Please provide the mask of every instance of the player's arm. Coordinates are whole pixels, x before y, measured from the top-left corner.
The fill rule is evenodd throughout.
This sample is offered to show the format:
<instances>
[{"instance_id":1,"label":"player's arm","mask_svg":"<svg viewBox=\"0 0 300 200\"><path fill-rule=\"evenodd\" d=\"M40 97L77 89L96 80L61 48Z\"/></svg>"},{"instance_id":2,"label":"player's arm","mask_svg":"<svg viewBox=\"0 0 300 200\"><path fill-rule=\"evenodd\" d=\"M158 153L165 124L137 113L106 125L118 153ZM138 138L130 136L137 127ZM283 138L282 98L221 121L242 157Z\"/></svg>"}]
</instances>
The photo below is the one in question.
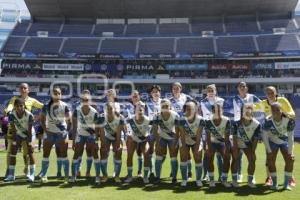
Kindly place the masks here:
<instances>
[{"instance_id":1,"label":"player's arm","mask_svg":"<svg viewBox=\"0 0 300 200\"><path fill-rule=\"evenodd\" d=\"M289 130L287 130L288 132L288 154L292 156L293 156L294 144L294 135L295 121L293 119L289 119L291 120L289 121L287 129Z\"/></svg>"},{"instance_id":2,"label":"player's arm","mask_svg":"<svg viewBox=\"0 0 300 200\"><path fill-rule=\"evenodd\" d=\"M32 114L29 116L28 127L28 131L27 129L28 134L27 138L28 136L28 142L31 143L32 141L32 130L34 119L33 115Z\"/></svg>"},{"instance_id":3,"label":"player's arm","mask_svg":"<svg viewBox=\"0 0 300 200\"><path fill-rule=\"evenodd\" d=\"M7 115L12 111L14 107L14 103L16 99L15 95L14 97L11 98L5 110L4 110L6 115Z\"/></svg>"},{"instance_id":4,"label":"player's arm","mask_svg":"<svg viewBox=\"0 0 300 200\"><path fill-rule=\"evenodd\" d=\"M72 127L72 114L68 106L66 106L65 109L65 121L67 125L67 131L71 131Z\"/></svg>"},{"instance_id":5,"label":"player's arm","mask_svg":"<svg viewBox=\"0 0 300 200\"><path fill-rule=\"evenodd\" d=\"M32 104L32 108L33 107L37 109L42 109L44 106L44 104L39 101L35 99L34 99Z\"/></svg>"},{"instance_id":6,"label":"player's arm","mask_svg":"<svg viewBox=\"0 0 300 200\"><path fill-rule=\"evenodd\" d=\"M295 118L295 114L294 110L291 105L289 101L285 98L283 98L282 107L284 113L288 115L287 116L290 118L294 118L293 119Z\"/></svg>"}]
</instances>

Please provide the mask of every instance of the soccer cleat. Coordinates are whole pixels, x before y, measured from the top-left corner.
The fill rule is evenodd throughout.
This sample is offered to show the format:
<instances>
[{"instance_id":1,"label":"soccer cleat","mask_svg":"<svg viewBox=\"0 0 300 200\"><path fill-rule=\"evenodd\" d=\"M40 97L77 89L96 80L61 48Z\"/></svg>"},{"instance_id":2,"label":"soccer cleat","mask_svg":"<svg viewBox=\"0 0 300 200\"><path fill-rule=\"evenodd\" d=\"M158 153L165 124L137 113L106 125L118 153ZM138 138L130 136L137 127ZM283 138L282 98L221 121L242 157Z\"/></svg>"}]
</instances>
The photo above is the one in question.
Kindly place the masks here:
<instances>
[{"instance_id":1,"label":"soccer cleat","mask_svg":"<svg viewBox=\"0 0 300 200\"><path fill-rule=\"evenodd\" d=\"M186 180L182 180L181 185L182 187L186 187L187 185L187 181Z\"/></svg>"},{"instance_id":2,"label":"soccer cleat","mask_svg":"<svg viewBox=\"0 0 300 200\"><path fill-rule=\"evenodd\" d=\"M144 184L149 184L149 179L146 177L144 177L143 180Z\"/></svg>"},{"instance_id":3,"label":"soccer cleat","mask_svg":"<svg viewBox=\"0 0 300 200\"><path fill-rule=\"evenodd\" d=\"M207 176L203 177L202 181L206 181L205 182L209 180L209 178L210 177Z\"/></svg>"},{"instance_id":4,"label":"soccer cleat","mask_svg":"<svg viewBox=\"0 0 300 200\"><path fill-rule=\"evenodd\" d=\"M252 182L248 182L247 185L251 188L256 188L256 185Z\"/></svg>"},{"instance_id":5,"label":"soccer cleat","mask_svg":"<svg viewBox=\"0 0 300 200\"><path fill-rule=\"evenodd\" d=\"M292 191L292 187L291 189L290 185L288 185L282 188L285 190Z\"/></svg>"},{"instance_id":6,"label":"soccer cleat","mask_svg":"<svg viewBox=\"0 0 300 200\"><path fill-rule=\"evenodd\" d=\"M278 191L276 190L278 190L278 186L272 186L274 185L270 186L270 189Z\"/></svg>"},{"instance_id":7,"label":"soccer cleat","mask_svg":"<svg viewBox=\"0 0 300 200\"><path fill-rule=\"evenodd\" d=\"M133 178L131 177L127 177L127 179L123 182L127 183L131 183L133 180Z\"/></svg>"},{"instance_id":8,"label":"soccer cleat","mask_svg":"<svg viewBox=\"0 0 300 200\"><path fill-rule=\"evenodd\" d=\"M31 183L34 182L35 178L35 176L33 175L28 175L27 177L27 181Z\"/></svg>"},{"instance_id":9,"label":"soccer cleat","mask_svg":"<svg viewBox=\"0 0 300 200\"><path fill-rule=\"evenodd\" d=\"M96 177L95 179L95 183L96 185L100 185L101 181L100 182L100 177Z\"/></svg>"},{"instance_id":10,"label":"soccer cleat","mask_svg":"<svg viewBox=\"0 0 300 200\"><path fill-rule=\"evenodd\" d=\"M266 178L265 183L266 186L272 186L273 184L272 178L270 176Z\"/></svg>"},{"instance_id":11,"label":"soccer cleat","mask_svg":"<svg viewBox=\"0 0 300 200\"><path fill-rule=\"evenodd\" d=\"M214 181L210 181L209 186L211 188L217 187L216 186Z\"/></svg>"},{"instance_id":12,"label":"soccer cleat","mask_svg":"<svg viewBox=\"0 0 300 200\"><path fill-rule=\"evenodd\" d=\"M15 181L15 177L11 175L8 175L7 178L4 179L4 182L14 182Z\"/></svg>"},{"instance_id":13,"label":"soccer cleat","mask_svg":"<svg viewBox=\"0 0 300 200\"><path fill-rule=\"evenodd\" d=\"M243 181L243 175L241 174L239 175L238 176L238 180L237 181L238 183L242 183Z\"/></svg>"},{"instance_id":14,"label":"soccer cleat","mask_svg":"<svg viewBox=\"0 0 300 200\"><path fill-rule=\"evenodd\" d=\"M172 179L172 184L176 184L177 183L177 179L175 178Z\"/></svg>"},{"instance_id":15,"label":"soccer cleat","mask_svg":"<svg viewBox=\"0 0 300 200\"><path fill-rule=\"evenodd\" d=\"M294 187L296 186L296 181L294 176L293 175L289 181L289 186Z\"/></svg>"},{"instance_id":16,"label":"soccer cleat","mask_svg":"<svg viewBox=\"0 0 300 200\"><path fill-rule=\"evenodd\" d=\"M226 181L223 181L222 184L225 188L230 188L232 185Z\"/></svg>"},{"instance_id":17,"label":"soccer cleat","mask_svg":"<svg viewBox=\"0 0 300 200\"><path fill-rule=\"evenodd\" d=\"M41 179L41 183L47 183L48 181L48 180L47 176L42 176Z\"/></svg>"},{"instance_id":18,"label":"soccer cleat","mask_svg":"<svg viewBox=\"0 0 300 200\"><path fill-rule=\"evenodd\" d=\"M238 182L234 181L232 181L232 185L234 188L238 188L239 186Z\"/></svg>"},{"instance_id":19,"label":"soccer cleat","mask_svg":"<svg viewBox=\"0 0 300 200\"><path fill-rule=\"evenodd\" d=\"M137 176L138 177L142 178L143 176L141 171L138 171Z\"/></svg>"},{"instance_id":20,"label":"soccer cleat","mask_svg":"<svg viewBox=\"0 0 300 200\"><path fill-rule=\"evenodd\" d=\"M121 183L122 182L120 178L118 177L114 177L114 181L117 183Z\"/></svg>"},{"instance_id":21,"label":"soccer cleat","mask_svg":"<svg viewBox=\"0 0 300 200\"><path fill-rule=\"evenodd\" d=\"M160 184L161 182L162 181L158 178L156 178L154 182L154 184Z\"/></svg>"},{"instance_id":22,"label":"soccer cleat","mask_svg":"<svg viewBox=\"0 0 300 200\"><path fill-rule=\"evenodd\" d=\"M197 188L198 187L202 187L203 185L202 181L198 181L200 180L196 181Z\"/></svg>"},{"instance_id":23,"label":"soccer cleat","mask_svg":"<svg viewBox=\"0 0 300 200\"><path fill-rule=\"evenodd\" d=\"M81 176L81 172L79 170L76 175L76 177L80 178Z\"/></svg>"},{"instance_id":24,"label":"soccer cleat","mask_svg":"<svg viewBox=\"0 0 300 200\"><path fill-rule=\"evenodd\" d=\"M188 179L191 179L192 177L192 172L188 172Z\"/></svg>"},{"instance_id":25,"label":"soccer cleat","mask_svg":"<svg viewBox=\"0 0 300 200\"><path fill-rule=\"evenodd\" d=\"M58 172L56 177L59 179L63 178L62 177L62 176L61 172Z\"/></svg>"},{"instance_id":26,"label":"soccer cleat","mask_svg":"<svg viewBox=\"0 0 300 200\"><path fill-rule=\"evenodd\" d=\"M75 183L76 182L76 178L73 176L69 179L69 183Z\"/></svg>"},{"instance_id":27,"label":"soccer cleat","mask_svg":"<svg viewBox=\"0 0 300 200\"><path fill-rule=\"evenodd\" d=\"M69 183L69 179L70 181L69 177L65 177L64 180L65 185L66 184Z\"/></svg>"},{"instance_id":28,"label":"soccer cleat","mask_svg":"<svg viewBox=\"0 0 300 200\"><path fill-rule=\"evenodd\" d=\"M108 181L108 177L104 177L104 175L101 180L102 183L106 183Z\"/></svg>"},{"instance_id":29,"label":"soccer cleat","mask_svg":"<svg viewBox=\"0 0 300 200\"><path fill-rule=\"evenodd\" d=\"M155 177L154 173L153 172L151 173L150 174L149 178L152 179L156 178Z\"/></svg>"}]
</instances>

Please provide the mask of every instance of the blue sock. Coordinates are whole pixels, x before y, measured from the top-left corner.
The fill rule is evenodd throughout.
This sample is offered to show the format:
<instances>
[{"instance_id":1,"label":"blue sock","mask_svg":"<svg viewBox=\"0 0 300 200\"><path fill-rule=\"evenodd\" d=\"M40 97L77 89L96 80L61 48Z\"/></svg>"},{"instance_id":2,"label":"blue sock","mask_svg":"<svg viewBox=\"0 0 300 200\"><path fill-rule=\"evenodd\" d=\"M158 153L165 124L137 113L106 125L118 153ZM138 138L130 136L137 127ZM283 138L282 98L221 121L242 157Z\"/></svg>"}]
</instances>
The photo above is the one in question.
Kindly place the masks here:
<instances>
[{"instance_id":1,"label":"blue sock","mask_svg":"<svg viewBox=\"0 0 300 200\"><path fill-rule=\"evenodd\" d=\"M101 163L101 170L104 177L107 177L108 176L107 171L107 160L101 160L100 165Z\"/></svg>"},{"instance_id":2,"label":"blue sock","mask_svg":"<svg viewBox=\"0 0 300 200\"><path fill-rule=\"evenodd\" d=\"M144 165L144 178L148 178L148 176L150 168L149 167L145 167Z\"/></svg>"},{"instance_id":3,"label":"blue sock","mask_svg":"<svg viewBox=\"0 0 300 200\"><path fill-rule=\"evenodd\" d=\"M172 157L174 158L171 158L171 167L172 171L171 174L172 172L172 177L173 179L177 179L178 167L178 161L176 157Z\"/></svg>"},{"instance_id":4,"label":"blue sock","mask_svg":"<svg viewBox=\"0 0 300 200\"><path fill-rule=\"evenodd\" d=\"M202 163L196 163L195 165L196 179L197 181L201 181L202 175Z\"/></svg>"},{"instance_id":5,"label":"blue sock","mask_svg":"<svg viewBox=\"0 0 300 200\"><path fill-rule=\"evenodd\" d=\"M122 160L114 160L114 167L115 177L119 177L120 175L122 164Z\"/></svg>"},{"instance_id":6,"label":"blue sock","mask_svg":"<svg viewBox=\"0 0 300 200\"><path fill-rule=\"evenodd\" d=\"M76 177L78 169L78 164L79 166L78 160L73 160L72 162L71 169L72 177Z\"/></svg>"},{"instance_id":7,"label":"blue sock","mask_svg":"<svg viewBox=\"0 0 300 200\"><path fill-rule=\"evenodd\" d=\"M153 157L153 154L151 154L149 155L150 163L150 173L153 173L154 171L155 161Z\"/></svg>"},{"instance_id":8,"label":"blue sock","mask_svg":"<svg viewBox=\"0 0 300 200\"><path fill-rule=\"evenodd\" d=\"M188 173L192 173L192 162L193 161L189 160L187 161Z\"/></svg>"},{"instance_id":9,"label":"blue sock","mask_svg":"<svg viewBox=\"0 0 300 200\"><path fill-rule=\"evenodd\" d=\"M86 161L86 174L90 174L91 168L92 168L93 158L92 157L88 157Z\"/></svg>"},{"instance_id":10,"label":"blue sock","mask_svg":"<svg viewBox=\"0 0 300 200\"><path fill-rule=\"evenodd\" d=\"M128 165L127 170L127 177L132 177L132 172L133 170L132 165L130 168Z\"/></svg>"},{"instance_id":11,"label":"blue sock","mask_svg":"<svg viewBox=\"0 0 300 200\"><path fill-rule=\"evenodd\" d=\"M8 171L8 175L14 177L15 177L15 165L10 165Z\"/></svg>"},{"instance_id":12,"label":"blue sock","mask_svg":"<svg viewBox=\"0 0 300 200\"><path fill-rule=\"evenodd\" d=\"M79 173L81 171L82 163L82 157L79 157L77 160L77 164L76 175L78 171Z\"/></svg>"},{"instance_id":13,"label":"blue sock","mask_svg":"<svg viewBox=\"0 0 300 200\"><path fill-rule=\"evenodd\" d=\"M218 168L219 178L221 177L223 169L223 161L222 157L218 152L217 157L217 164Z\"/></svg>"},{"instance_id":14,"label":"blue sock","mask_svg":"<svg viewBox=\"0 0 300 200\"><path fill-rule=\"evenodd\" d=\"M237 182L238 178L238 174L237 173L233 173L235 174L232 174L232 180L233 182Z\"/></svg>"},{"instance_id":15,"label":"blue sock","mask_svg":"<svg viewBox=\"0 0 300 200\"><path fill-rule=\"evenodd\" d=\"M271 173L270 174L272 179L273 185L273 187L278 187L277 178L277 173L275 172Z\"/></svg>"},{"instance_id":16,"label":"blue sock","mask_svg":"<svg viewBox=\"0 0 300 200\"><path fill-rule=\"evenodd\" d=\"M226 173L222 173L221 180L223 182L227 182L228 180L228 174Z\"/></svg>"},{"instance_id":17,"label":"blue sock","mask_svg":"<svg viewBox=\"0 0 300 200\"><path fill-rule=\"evenodd\" d=\"M58 157L57 160L57 175L61 175L62 167L63 164L61 163L63 163L62 158Z\"/></svg>"},{"instance_id":18,"label":"blue sock","mask_svg":"<svg viewBox=\"0 0 300 200\"><path fill-rule=\"evenodd\" d=\"M160 179L162 166L163 161L163 157L161 156L156 156L155 166L155 170L156 176L159 180Z\"/></svg>"},{"instance_id":19,"label":"blue sock","mask_svg":"<svg viewBox=\"0 0 300 200\"><path fill-rule=\"evenodd\" d=\"M207 165L208 166L207 154L204 154L203 165L203 179L206 178L208 171Z\"/></svg>"},{"instance_id":20,"label":"blue sock","mask_svg":"<svg viewBox=\"0 0 300 200\"><path fill-rule=\"evenodd\" d=\"M210 182L214 182L214 172L208 172L209 176Z\"/></svg>"},{"instance_id":21,"label":"blue sock","mask_svg":"<svg viewBox=\"0 0 300 200\"><path fill-rule=\"evenodd\" d=\"M239 152L238 163L238 175L241 175L242 173L242 166L243 152L241 151Z\"/></svg>"},{"instance_id":22,"label":"blue sock","mask_svg":"<svg viewBox=\"0 0 300 200\"><path fill-rule=\"evenodd\" d=\"M288 187L290 179L291 179L292 175L292 173L290 172L286 172L285 170L284 179L284 183L283 184L284 188Z\"/></svg>"},{"instance_id":23,"label":"blue sock","mask_svg":"<svg viewBox=\"0 0 300 200\"><path fill-rule=\"evenodd\" d=\"M99 177L100 175L100 167L101 169L100 161L101 160L98 159L94 160L95 173L96 177Z\"/></svg>"},{"instance_id":24,"label":"blue sock","mask_svg":"<svg viewBox=\"0 0 300 200\"><path fill-rule=\"evenodd\" d=\"M181 170L182 180L187 181L187 173L188 171L187 162L181 162L180 168Z\"/></svg>"},{"instance_id":25,"label":"blue sock","mask_svg":"<svg viewBox=\"0 0 300 200\"><path fill-rule=\"evenodd\" d=\"M35 165L30 165L30 167L29 172L30 176L34 176L35 172Z\"/></svg>"},{"instance_id":26,"label":"blue sock","mask_svg":"<svg viewBox=\"0 0 300 200\"><path fill-rule=\"evenodd\" d=\"M141 173L142 171L143 161L143 157L142 156L138 156L138 173Z\"/></svg>"},{"instance_id":27,"label":"blue sock","mask_svg":"<svg viewBox=\"0 0 300 200\"><path fill-rule=\"evenodd\" d=\"M248 175L248 183L253 183L254 176L252 175Z\"/></svg>"},{"instance_id":28,"label":"blue sock","mask_svg":"<svg viewBox=\"0 0 300 200\"><path fill-rule=\"evenodd\" d=\"M41 175L42 177L46 176L48 168L49 168L49 159L47 158L43 158L42 163Z\"/></svg>"},{"instance_id":29,"label":"blue sock","mask_svg":"<svg viewBox=\"0 0 300 200\"><path fill-rule=\"evenodd\" d=\"M63 160L63 164L64 168L65 177L69 177L69 162L68 158L64 158Z\"/></svg>"}]
</instances>

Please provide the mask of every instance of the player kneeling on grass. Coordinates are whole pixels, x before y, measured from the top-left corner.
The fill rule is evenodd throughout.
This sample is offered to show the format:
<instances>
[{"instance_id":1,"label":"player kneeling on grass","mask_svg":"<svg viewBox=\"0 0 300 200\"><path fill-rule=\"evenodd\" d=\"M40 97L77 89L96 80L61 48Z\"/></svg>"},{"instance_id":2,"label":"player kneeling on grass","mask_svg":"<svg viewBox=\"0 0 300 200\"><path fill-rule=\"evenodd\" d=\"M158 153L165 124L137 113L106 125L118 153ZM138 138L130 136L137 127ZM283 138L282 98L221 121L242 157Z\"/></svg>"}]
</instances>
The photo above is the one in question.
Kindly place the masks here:
<instances>
[{"instance_id":1,"label":"player kneeling on grass","mask_svg":"<svg viewBox=\"0 0 300 200\"><path fill-rule=\"evenodd\" d=\"M135 104L135 116L132 117L127 120L128 128L127 151L128 152L127 159L127 171L128 169L127 179L124 181L128 183L132 182L133 160L133 156L135 151L139 149L142 153L144 157L144 176L143 180L145 184L149 183L148 175L150 168L150 160L149 151L150 143L149 145L150 139L150 134L151 122L149 118L145 115L145 105L143 102L139 101L139 102Z\"/></svg>"},{"instance_id":2,"label":"player kneeling on grass","mask_svg":"<svg viewBox=\"0 0 300 200\"><path fill-rule=\"evenodd\" d=\"M178 148L179 132L177 124L179 119L179 115L174 111L171 110L171 102L167 99L163 99L161 102L161 112L155 115L153 121L153 132L155 137L156 143L155 141L156 146L155 151L156 149L156 160L155 164L156 178L157 178L156 183L160 182L161 171L164 157L167 153L167 146L169 149L171 161L171 165L172 183L177 183L178 162L177 158L178 152Z\"/></svg>"},{"instance_id":3,"label":"player kneeling on grass","mask_svg":"<svg viewBox=\"0 0 300 200\"><path fill-rule=\"evenodd\" d=\"M227 181L228 173L230 165L230 155L232 150L231 148L231 144L229 139L230 135L231 124L229 119L223 115L223 109L222 111L223 103L221 102L216 102L212 107L212 111L213 115L210 120L205 121L206 130L207 138L206 136L208 151L207 149L208 163L208 168L210 183L210 187L215 187L214 172L214 157L216 152L220 153L222 157L224 162L223 167L223 172L221 178L222 184L226 187L232 187ZM238 186L237 179L237 174L232 174L233 183L234 188ZM233 165L235 165L234 163L233 161Z\"/></svg>"},{"instance_id":4,"label":"player kneeling on grass","mask_svg":"<svg viewBox=\"0 0 300 200\"><path fill-rule=\"evenodd\" d=\"M78 167L79 163L78 160L80 156L84 150L84 146L86 145L89 152L91 152L94 158L94 162L96 175L95 183L100 185L100 162L98 154L99 146L98 148L99 130L97 126L98 120L98 112L90 104L90 100L91 98L89 90L84 90L81 99L81 104L76 109L73 114L73 121L72 119L73 125L73 148L75 152L73 157L72 166L72 177L69 182L75 182L78 171Z\"/></svg>"},{"instance_id":5,"label":"player kneeling on grass","mask_svg":"<svg viewBox=\"0 0 300 200\"><path fill-rule=\"evenodd\" d=\"M33 155L33 148L31 143L32 141L32 130L33 116L29 111L25 110L25 103L23 99L19 98L15 100L14 105L14 110L10 113L9 117L9 121L12 128L12 147L10 157L10 162L8 174L7 178L3 180L6 181L14 181L15 179L16 153L17 155L18 148L22 145L26 145L28 149L28 152L27 159L29 156L30 166L29 174L27 175L28 181L33 182L35 177L35 161Z\"/></svg>"},{"instance_id":6,"label":"player kneeling on grass","mask_svg":"<svg viewBox=\"0 0 300 200\"><path fill-rule=\"evenodd\" d=\"M273 183L271 188L277 191L278 187L276 169L276 164L275 164L278 152L280 150L284 159L285 163L285 170L284 181L283 185L284 189L291 190L291 188L289 185L289 181L291 178L293 170L294 160L293 150L294 146L294 137L293 132L295 127L295 123L294 119L289 118L283 113L281 105L278 103L272 103L271 106L272 116L267 118L263 126L263 140L266 148L267 154L267 158L268 166Z\"/></svg>"},{"instance_id":7,"label":"player kneeling on grass","mask_svg":"<svg viewBox=\"0 0 300 200\"><path fill-rule=\"evenodd\" d=\"M71 128L71 114L70 109L66 103L61 100L61 88L55 87L52 92L52 97L49 103L45 107L44 105L43 111L41 115L41 125L44 130L43 153L42 167L40 176L42 182L47 182L47 173L49 166L49 158L53 145L55 145L60 154L61 158L62 166L64 167L65 177L65 182L68 182L69 178L69 161L67 156L68 146L68 133Z\"/></svg>"},{"instance_id":8,"label":"player kneeling on grass","mask_svg":"<svg viewBox=\"0 0 300 200\"><path fill-rule=\"evenodd\" d=\"M180 140L179 144L180 148L181 166L180 166L182 177L182 181L181 186L186 186L187 184L188 167L187 166L188 156L191 149L192 151L195 163L196 177L196 183L198 187L202 186L201 176L202 178L202 144L201 140L202 136L202 132L204 125L204 121L201 116L197 114L198 110L197 102L191 100L186 103L183 108L184 112L184 116L179 120L179 124Z\"/></svg>"},{"instance_id":9,"label":"player kneeling on grass","mask_svg":"<svg viewBox=\"0 0 300 200\"><path fill-rule=\"evenodd\" d=\"M101 163L101 170L103 175L102 182L107 182L108 178L107 166L110 149L111 145L113 147L114 159L114 178L115 182L120 183L121 181L119 177L121 171L122 163L122 151L121 132L123 128L124 124L123 116L116 112L115 104L111 102L106 103L105 110L104 114L100 115L99 119L100 131L101 149L100 147Z\"/></svg>"},{"instance_id":10,"label":"player kneeling on grass","mask_svg":"<svg viewBox=\"0 0 300 200\"><path fill-rule=\"evenodd\" d=\"M254 177L256 157L255 151L256 149L258 140L261 134L261 126L259 122L253 117L253 106L251 105L245 105L241 110L241 117L239 121L234 122L232 136L233 134L234 140L238 143L234 145L236 145L238 149L236 149L235 153L238 154L242 150L245 154L247 158L248 162L248 186L252 188L255 188ZM236 166L232 166L234 169L234 173L236 172L238 167L238 163L236 163Z\"/></svg>"}]
</instances>

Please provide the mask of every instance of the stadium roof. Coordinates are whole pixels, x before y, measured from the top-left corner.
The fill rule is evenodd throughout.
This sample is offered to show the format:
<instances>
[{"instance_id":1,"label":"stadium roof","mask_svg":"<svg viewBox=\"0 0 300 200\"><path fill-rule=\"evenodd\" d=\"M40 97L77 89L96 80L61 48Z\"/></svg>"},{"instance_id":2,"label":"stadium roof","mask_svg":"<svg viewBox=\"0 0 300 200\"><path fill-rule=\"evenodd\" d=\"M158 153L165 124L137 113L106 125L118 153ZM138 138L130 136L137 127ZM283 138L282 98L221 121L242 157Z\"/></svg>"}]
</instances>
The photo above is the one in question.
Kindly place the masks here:
<instances>
[{"instance_id":1,"label":"stadium roof","mask_svg":"<svg viewBox=\"0 0 300 200\"><path fill-rule=\"evenodd\" d=\"M261 13L285 13L292 12L295 10L298 0L24 0L30 12L33 17L53 17L76 18L159 18L169 18L192 17L227 15L239 15Z\"/></svg>"}]
</instances>

